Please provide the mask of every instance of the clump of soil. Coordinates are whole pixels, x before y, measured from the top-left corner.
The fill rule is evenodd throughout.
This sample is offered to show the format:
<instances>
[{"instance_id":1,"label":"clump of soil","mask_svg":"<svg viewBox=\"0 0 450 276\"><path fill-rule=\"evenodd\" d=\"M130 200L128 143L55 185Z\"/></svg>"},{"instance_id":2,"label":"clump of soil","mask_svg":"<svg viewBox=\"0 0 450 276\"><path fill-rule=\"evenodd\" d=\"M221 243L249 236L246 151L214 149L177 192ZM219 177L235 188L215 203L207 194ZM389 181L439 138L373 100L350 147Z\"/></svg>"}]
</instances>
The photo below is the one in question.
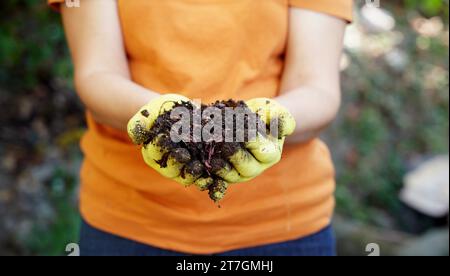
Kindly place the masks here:
<instances>
[{"instance_id":1,"label":"clump of soil","mask_svg":"<svg viewBox=\"0 0 450 276\"><path fill-rule=\"evenodd\" d=\"M183 107L189 110L191 121L189 137L186 138L179 142L173 142L170 136L171 130L173 125L182 119L178 117L171 116L171 111L164 112L158 117L150 130L145 133L146 138L144 146L157 138L157 144L164 153L161 159L156 161L162 168L166 167L170 157L185 165L181 172L181 177L185 178L186 172L197 178L201 177L206 178L211 177L213 181L199 185L200 190L208 191L211 199L216 202L222 199L227 189L228 184L214 173L230 164L226 160L245 145L243 143L250 140L256 132L266 135L266 126L260 119L258 115L251 112L243 101L226 100L228 101L218 101L209 105L203 105L197 109L192 103L188 102L175 103L174 107ZM195 126L202 128L215 117L214 116L202 117L200 124L192 120L194 112L203 112L206 108L211 106L220 109L222 114L222 142L217 142L218 138L211 141L195 141L193 134ZM229 107L235 110L244 110L244 117L243 129L236 129L236 116L233 117L233 141L237 141L237 135L242 135L243 130L244 142L231 142L225 142L225 108ZM257 124L251 123L247 114L254 114L256 119ZM255 132L249 131L252 127L256 128ZM263 126L264 131L260 131L260 126Z\"/></svg>"}]
</instances>

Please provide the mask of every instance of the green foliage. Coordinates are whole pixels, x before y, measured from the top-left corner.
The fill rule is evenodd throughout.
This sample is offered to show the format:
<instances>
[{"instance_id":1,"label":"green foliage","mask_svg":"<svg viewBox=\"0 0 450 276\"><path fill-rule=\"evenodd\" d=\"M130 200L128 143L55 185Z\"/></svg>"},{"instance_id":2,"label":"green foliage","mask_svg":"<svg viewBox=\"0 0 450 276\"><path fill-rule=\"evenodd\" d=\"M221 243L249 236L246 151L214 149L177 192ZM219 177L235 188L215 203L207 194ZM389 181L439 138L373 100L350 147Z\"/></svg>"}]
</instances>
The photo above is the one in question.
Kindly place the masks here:
<instances>
[{"instance_id":1,"label":"green foliage","mask_svg":"<svg viewBox=\"0 0 450 276\"><path fill-rule=\"evenodd\" d=\"M46 84L55 77L65 78L70 79L72 69L64 37L64 33L60 23L59 15L55 12L51 12L45 3L47 1L23 0L3 0L0 4L0 9L5 12L0 19L0 24L1 28L0 35L0 87L7 88L15 93L22 93L39 85Z\"/></svg>"},{"instance_id":2,"label":"green foliage","mask_svg":"<svg viewBox=\"0 0 450 276\"><path fill-rule=\"evenodd\" d=\"M343 77L344 104L340 118L328 133L331 149L344 149L342 153L335 154L338 176L338 185L336 194L339 213L367 222L383 226L387 218L389 226L408 231L410 226L400 224L405 211L397 197L403 185L403 177L415 160L438 154L448 154L449 113L448 42L444 33L448 28L448 23L440 36L424 36L411 29L410 23L403 21L411 11L393 8L394 15L400 19L394 32L402 33L402 42L392 49L388 49L386 54L376 55L367 51L348 52L351 62ZM396 69L388 64L389 56L394 50L404 52L406 59L406 65L400 69ZM442 7L433 1L420 1L427 8L430 15L443 14ZM385 34L366 34L374 42L390 38ZM379 213L385 213L384 221L380 222ZM409 1L408 7L412 9L413 1Z\"/></svg>"},{"instance_id":3,"label":"green foliage","mask_svg":"<svg viewBox=\"0 0 450 276\"><path fill-rule=\"evenodd\" d=\"M79 150L66 150L68 142L78 144L65 133L71 133L71 129L79 133L83 126L83 113L73 91L72 78L72 66L59 14L50 10L45 0L1 0L0 7L2 14L0 21L0 107L3 113L0 119L0 155L8 151L13 157L15 166L9 173L14 181L6 184L6 190L17 197L11 212L17 214L12 222L18 225L23 221L28 221L30 217L37 217L33 210L21 212L22 205L27 205L19 200L27 200L25 196L21 196L15 181L28 172L42 160L52 160L46 156L55 151L55 147L59 146L58 152L63 152L67 155L60 157L63 164L79 157ZM18 241L10 241L17 247L14 252L42 255L63 255L67 243L77 241L80 220L75 197L78 182L77 169L70 171L63 168L56 168L52 177L45 184L45 190L37 192L33 197L33 202L47 201L54 216L49 220L34 219L30 237L17 237ZM0 236L0 250L5 246ZM66 144L60 147L58 137ZM22 151L27 151L26 159L23 156ZM0 176L3 172L3 168L0 164ZM25 112L20 110L30 110Z\"/></svg>"},{"instance_id":4,"label":"green foliage","mask_svg":"<svg viewBox=\"0 0 450 276\"><path fill-rule=\"evenodd\" d=\"M412 10L416 10L422 12L424 15L429 16L446 16L448 19L448 10L449 4L448 0L405 0L405 5L407 9Z\"/></svg>"},{"instance_id":5,"label":"green foliage","mask_svg":"<svg viewBox=\"0 0 450 276\"><path fill-rule=\"evenodd\" d=\"M36 224L34 230L29 236L29 238L26 242L29 251L33 254L42 255L57 256L66 255L65 249L67 244L72 243L77 243L79 239L79 232L81 220L76 205L76 200L75 196L78 179L75 175L61 168L57 168L48 183L48 194L56 213L52 222L46 225Z\"/></svg>"}]
</instances>

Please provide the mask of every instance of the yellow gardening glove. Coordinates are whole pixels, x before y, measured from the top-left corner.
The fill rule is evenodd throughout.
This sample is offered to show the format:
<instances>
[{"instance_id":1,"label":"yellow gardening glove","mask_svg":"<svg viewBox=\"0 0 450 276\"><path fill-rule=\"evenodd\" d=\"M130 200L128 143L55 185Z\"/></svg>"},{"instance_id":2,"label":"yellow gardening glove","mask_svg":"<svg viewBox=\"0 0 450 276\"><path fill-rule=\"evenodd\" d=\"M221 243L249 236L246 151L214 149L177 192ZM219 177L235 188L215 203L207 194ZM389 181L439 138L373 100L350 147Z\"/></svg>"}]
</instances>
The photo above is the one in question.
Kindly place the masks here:
<instances>
[{"instance_id":1,"label":"yellow gardening glove","mask_svg":"<svg viewBox=\"0 0 450 276\"><path fill-rule=\"evenodd\" d=\"M259 175L266 170L280 161L285 137L293 133L296 127L296 123L293 117L287 109L275 101L267 98L256 98L245 102L251 111L258 114L263 123L270 127L271 120L278 119L278 137L274 137L270 135L264 136L257 132L256 139L245 143L245 147L240 149L228 158L229 163L225 165L225 168L221 169L215 173L227 182L232 183L243 182L251 179Z\"/></svg>"},{"instance_id":2,"label":"yellow gardening glove","mask_svg":"<svg viewBox=\"0 0 450 276\"><path fill-rule=\"evenodd\" d=\"M142 151L143 158L147 165L159 172L162 175L184 185L188 185L194 183L201 188L205 186L213 180L201 178L195 175L201 174L201 167L198 166L198 161L192 161L188 150L180 148L176 156L169 154L167 161L167 165L162 168L159 162L164 156L166 152L163 148L158 145L170 138L162 134L157 135L152 141L147 141L149 132L159 115L163 114L164 112L169 111L174 107L175 103L188 102L191 100L183 96L175 94L165 94L151 101L142 107L130 120L127 127L128 133L134 144L143 144Z\"/></svg>"}]
</instances>

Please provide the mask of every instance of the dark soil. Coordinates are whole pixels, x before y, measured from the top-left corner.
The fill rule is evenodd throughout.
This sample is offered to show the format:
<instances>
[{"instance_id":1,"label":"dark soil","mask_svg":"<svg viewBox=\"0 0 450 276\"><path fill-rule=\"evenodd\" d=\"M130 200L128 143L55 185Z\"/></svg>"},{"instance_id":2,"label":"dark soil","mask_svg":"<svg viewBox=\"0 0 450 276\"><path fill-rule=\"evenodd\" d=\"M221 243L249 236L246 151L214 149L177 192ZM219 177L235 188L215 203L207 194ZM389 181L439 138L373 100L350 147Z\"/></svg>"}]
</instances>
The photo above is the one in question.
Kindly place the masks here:
<instances>
[{"instance_id":1,"label":"dark soil","mask_svg":"<svg viewBox=\"0 0 450 276\"><path fill-rule=\"evenodd\" d=\"M150 130L145 134L147 138L144 143L144 146L152 141L159 135L160 139L156 144L161 147L162 151L166 152L160 160L156 160L161 167L166 167L168 159L171 157L184 165L181 175L182 178L188 173L196 177L211 177L214 181L201 189L208 190L210 198L216 202L223 198L227 188L227 184L214 173L230 164L226 160L243 146L243 142L225 142L225 108L229 107L236 111L238 107L244 110L244 129L239 131L244 131L244 142L253 138L248 130L256 124L249 124L248 114L253 114L248 108L243 101L226 100L228 101L218 101L210 105L201 105L202 115L205 108L213 106L222 110L222 142L210 141L206 141L198 142L193 140L193 130L195 126L203 128L213 117L206 118L202 117L201 126L195 125L197 123L191 123L189 137L183 141L176 143L170 139L170 132L174 124L178 122L181 118L177 118L171 117L171 111L164 112L159 116ZM184 102L180 103L176 103L174 107L184 107L188 109L191 116L191 122L193 122L192 115L200 110L194 106L189 102ZM256 114L258 126L264 126L263 131L257 130L261 134L266 135L266 127ZM236 129L236 115L233 118L233 139L240 133Z\"/></svg>"}]
</instances>

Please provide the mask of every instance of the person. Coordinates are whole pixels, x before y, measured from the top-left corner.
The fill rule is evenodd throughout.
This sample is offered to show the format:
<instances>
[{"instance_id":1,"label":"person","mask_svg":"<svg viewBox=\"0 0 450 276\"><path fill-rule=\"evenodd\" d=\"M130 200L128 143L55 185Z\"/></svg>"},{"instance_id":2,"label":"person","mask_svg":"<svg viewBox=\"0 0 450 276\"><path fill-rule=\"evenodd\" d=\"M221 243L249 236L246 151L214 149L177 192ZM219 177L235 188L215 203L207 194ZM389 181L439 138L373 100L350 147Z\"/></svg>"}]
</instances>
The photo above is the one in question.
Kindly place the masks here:
<instances>
[{"instance_id":1,"label":"person","mask_svg":"<svg viewBox=\"0 0 450 276\"><path fill-rule=\"evenodd\" d=\"M334 170L328 148L317 136L334 120L340 105L339 65L343 44L344 29L352 16L352 0L170 0L166 1L130 0L98 0L80 1L80 5L70 5L63 0L48 0L49 4L60 12L74 67L74 87L85 106L88 129L80 143L85 157L81 170L80 211L83 219L80 241L81 255L173 255L196 254L240 255L335 255L335 245L331 224L334 205ZM186 187L148 167L144 162L138 146L133 145L126 132L128 122L143 107L174 93L180 98L201 99L203 103L229 99L252 101L253 99L270 98L273 103L288 111L296 122L292 135L286 139L281 160L275 165L245 183L232 184L219 207L195 187Z\"/></svg>"}]
</instances>

